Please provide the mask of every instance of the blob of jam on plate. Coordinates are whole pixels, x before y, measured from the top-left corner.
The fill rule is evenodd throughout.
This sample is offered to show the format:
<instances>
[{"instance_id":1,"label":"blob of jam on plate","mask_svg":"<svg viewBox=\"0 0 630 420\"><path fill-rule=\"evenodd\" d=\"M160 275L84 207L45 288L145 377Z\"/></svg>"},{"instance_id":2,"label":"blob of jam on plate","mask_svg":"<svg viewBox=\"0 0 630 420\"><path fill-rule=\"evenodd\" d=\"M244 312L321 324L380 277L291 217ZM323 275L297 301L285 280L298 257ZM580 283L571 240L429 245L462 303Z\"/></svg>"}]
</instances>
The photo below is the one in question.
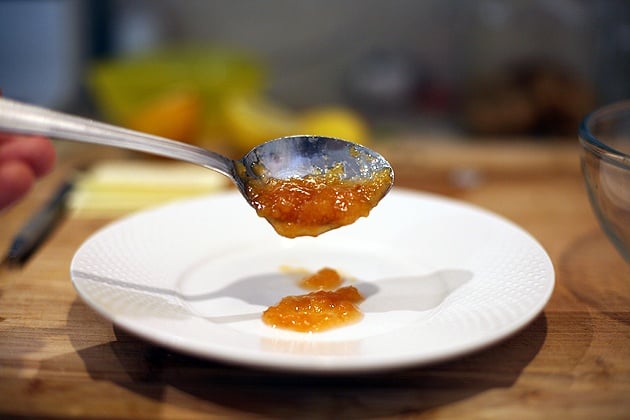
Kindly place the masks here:
<instances>
[{"instance_id":1,"label":"blob of jam on plate","mask_svg":"<svg viewBox=\"0 0 630 420\"><path fill-rule=\"evenodd\" d=\"M262 315L263 322L275 328L287 329L299 332L319 332L355 323L362 319L363 315L357 306L364 298L354 286L349 286L337 288L342 282L341 276L334 270L329 268L325 268L299 282L301 286L310 290L320 289L303 295L286 296L277 304L268 308Z\"/></svg>"}]
</instances>

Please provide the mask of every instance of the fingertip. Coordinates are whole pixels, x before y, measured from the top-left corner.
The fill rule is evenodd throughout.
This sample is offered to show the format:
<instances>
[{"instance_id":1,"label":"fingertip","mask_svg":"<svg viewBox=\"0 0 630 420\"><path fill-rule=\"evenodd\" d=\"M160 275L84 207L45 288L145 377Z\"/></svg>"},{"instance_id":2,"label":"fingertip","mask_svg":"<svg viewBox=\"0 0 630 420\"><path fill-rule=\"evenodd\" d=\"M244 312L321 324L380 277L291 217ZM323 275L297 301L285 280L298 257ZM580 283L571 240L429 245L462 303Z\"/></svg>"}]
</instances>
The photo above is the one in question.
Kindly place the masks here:
<instances>
[{"instance_id":1,"label":"fingertip","mask_svg":"<svg viewBox=\"0 0 630 420\"><path fill-rule=\"evenodd\" d=\"M29 166L21 161L11 161L0 164L0 209L7 207L22 198L32 187L35 181L35 175Z\"/></svg>"},{"instance_id":2,"label":"fingertip","mask_svg":"<svg viewBox=\"0 0 630 420\"><path fill-rule=\"evenodd\" d=\"M4 161L19 160L31 167L33 174L37 177L43 176L51 172L55 164L56 156L56 152L53 143L47 138L40 136L26 136L16 135L5 141L0 150L0 162Z\"/></svg>"}]
</instances>

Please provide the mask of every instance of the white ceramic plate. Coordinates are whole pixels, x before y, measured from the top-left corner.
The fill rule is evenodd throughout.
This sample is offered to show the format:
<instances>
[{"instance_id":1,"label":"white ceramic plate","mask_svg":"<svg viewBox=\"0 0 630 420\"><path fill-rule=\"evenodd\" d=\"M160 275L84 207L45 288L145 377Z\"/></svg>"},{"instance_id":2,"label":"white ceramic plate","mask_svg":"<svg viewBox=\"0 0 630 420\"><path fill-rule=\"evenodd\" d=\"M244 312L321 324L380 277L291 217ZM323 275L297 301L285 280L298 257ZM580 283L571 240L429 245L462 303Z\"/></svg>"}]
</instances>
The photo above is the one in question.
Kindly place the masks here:
<instances>
[{"instance_id":1,"label":"white ceramic plate","mask_svg":"<svg viewBox=\"0 0 630 420\"><path fill-rule=\"evenodd\" d=\"M248 206L239 194L230 192L164 206L121 219L96 233L79 248L71 264L72 281L81 298L102 316L137 336L174 350L208 358L252 366L317 372L365 371L430 363L462 355L498 342L528 324L543 309L554 287L554 271L547 253L528 233L507 220L477 207L441 197L394 189L370 214L354 224L313 238L282 238ZM261 321L261 312L285 296L306 293L296 286L295 269L317 270L328 266L340 272L367 297L360 307L365 317L358 323L325 332L308 334L270 328Z\"/></svg>"}]
</instances>

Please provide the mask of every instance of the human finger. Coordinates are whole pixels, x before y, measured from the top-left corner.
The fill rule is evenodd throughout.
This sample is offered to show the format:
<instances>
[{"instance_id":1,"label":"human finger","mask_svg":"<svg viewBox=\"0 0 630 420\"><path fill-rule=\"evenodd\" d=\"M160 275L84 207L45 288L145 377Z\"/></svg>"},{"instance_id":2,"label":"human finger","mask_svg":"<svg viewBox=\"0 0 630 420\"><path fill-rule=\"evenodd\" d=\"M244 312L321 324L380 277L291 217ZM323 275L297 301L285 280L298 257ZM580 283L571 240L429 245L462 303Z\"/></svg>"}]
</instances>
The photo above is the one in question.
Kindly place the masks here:
<instances>
[{"instance_id":1,"label":"human finger","mask_svg":"<svg viewBox=\"0 0 630 420\"><path fill-rule=\"evenodd\" d=\"M31 167L21 160L13 161L0 162L0 209L7 207L23 197L31 188L36 178Z\"/></svg>"},{"instance_id":2,"label":"human finger","mask_svg":"<svg viewBox=\"0 0 630 420\"><path fill-rule=\"evenodd\" d=\"M0 163L11 161L21 161L29 166L36 177L40 177L49 173L55 165L56 153L53 144L49 139L39 136L30 136L18 135L8 136L4 133L0 137Z\"/></svg>"}]
</instances>

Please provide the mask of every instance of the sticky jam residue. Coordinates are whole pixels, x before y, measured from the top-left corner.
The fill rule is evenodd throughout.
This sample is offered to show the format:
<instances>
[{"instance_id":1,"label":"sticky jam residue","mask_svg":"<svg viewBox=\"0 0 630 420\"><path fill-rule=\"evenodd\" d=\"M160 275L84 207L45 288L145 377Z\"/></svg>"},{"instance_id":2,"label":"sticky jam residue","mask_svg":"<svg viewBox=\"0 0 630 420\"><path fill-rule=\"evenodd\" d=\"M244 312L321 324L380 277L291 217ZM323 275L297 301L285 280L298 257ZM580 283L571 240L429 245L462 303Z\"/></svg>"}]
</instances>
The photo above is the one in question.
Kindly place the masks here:
<instances>
[{"instance_id":1,"label":"sticky jam residue","mask_svg":"<svg viewBox=\"0 0 630 420\"><path fill-rule=\"evenodd\" d=\"M319 332L343 326L357 322L364 316L357 306L364 298L354 286L339 287L344 281L335 269L325 268L299 281L300 286L308 290L316 290L307 294L285 297L277 304L268 308L262 315L263 322L273 327L301 332Z\"/></svg>"},{"instance_id":2,"label":"sticky jam residue","mask_svg":"<svg viewBox=\"0 0 630 420\"><path fill-rule=\"evenodd\" d=\"M353 223L359 218L368 216L371 210L387 192L392 181L390 168L385 168L377 171L369 179L345 179L343 165L339 164L321 173L285 179L264 177L250 180L247 187L247 193L256 210L258 215L268 220L278 234L291 238L302 236L316 236L333 229Z\"/></svg>"},{"instance_id":3,"label":"sticky jam residue","mask_svg":"<svg viewBox=\"0 0 630 420\"><path fill-rule=\"evenodd\" d=\"M322 269L311 275L304 277L299 283L300 287L306 290L333 290L339 287L343 282L341 275L336 270L329 268L322 268Z\"/></svg>"}]
</instances>

